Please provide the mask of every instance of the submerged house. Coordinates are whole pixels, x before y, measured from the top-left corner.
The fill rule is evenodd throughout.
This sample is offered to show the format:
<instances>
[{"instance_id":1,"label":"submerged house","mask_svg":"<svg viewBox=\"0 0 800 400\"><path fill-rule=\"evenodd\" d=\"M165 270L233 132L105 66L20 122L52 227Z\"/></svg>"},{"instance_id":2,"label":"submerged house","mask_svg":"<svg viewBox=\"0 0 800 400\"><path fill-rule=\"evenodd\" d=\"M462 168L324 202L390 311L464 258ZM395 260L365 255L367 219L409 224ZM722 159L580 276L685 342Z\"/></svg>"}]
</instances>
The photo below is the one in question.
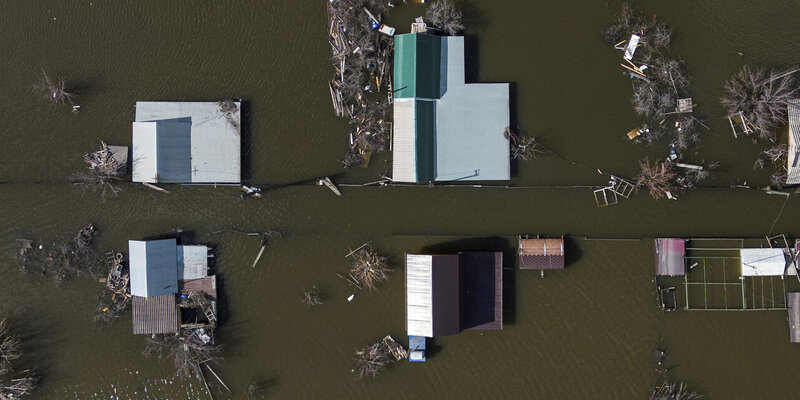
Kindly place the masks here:
<instances>
[{"instance_id":1,"label":"submerged house","mask_svg":"<svg viewBox=\"0 0 800 400\"><path fill-rule=\"evenodd\" d=\"M510 150L505 131L509 124L509 83L465 83L464 36L436 36L423 33L413 33L395 36L394 65L394 85L393 180L397 182L467 181L510 180Z\"/></svg>"},{"instance_id":2,"label":"submerged house","mask_svg":"<svg viewBox=\"0 0 800 400\"><path fill-rule=\"evenodd\" d=\"M453 335L467 329L486 330L502 330L502 252L463 252L455 255L436 255L406 254L405 266L406 274L406 329L409 336L434 337Z\"/></svg>"},{"instance_id":3,"label":"submerged house","mask_svg":"<svg viewBox=\"0 0 800 400\"><path fill-rule=\"evenodd\" d=\"M191 328L216 324L216 276L208 276L208 247L200 245L178 245L176 239L142 241L129 240L130 285L132 298L133 334L150 334L177 333L182 326ZM198 314L193 310L188 310L182 304L182 300L192 297L194 292L210 299L210 309L200 310L202 320L187 320L186 314Z\"/></svg>"},{"instance_id":4,"label":"submerged house","mask_svg":"<svg viewBox=\"0 0 800 400\"><path fill-rule=\"evenodd\" d=\"M794 99L789 101L788 108L789 136L788 134L787 165L787 177L786 184L791 185L800 184L800 151L797 146L800 145L800 99Z\"/></svg>"},{"instance_id":5,"label":"submerged house","mask_svg":"<svg viewBox=\"0 0 800 400\"><path fill-rule=\"evenodd\" d=\"M133 123L132 148L132 181L149 183L208 184L238 184L241 180L241 137L240 133L241 103L232 101L214 102L159 102L141 101L136 103L136 115Z\"/></svg>"}]
</instances>

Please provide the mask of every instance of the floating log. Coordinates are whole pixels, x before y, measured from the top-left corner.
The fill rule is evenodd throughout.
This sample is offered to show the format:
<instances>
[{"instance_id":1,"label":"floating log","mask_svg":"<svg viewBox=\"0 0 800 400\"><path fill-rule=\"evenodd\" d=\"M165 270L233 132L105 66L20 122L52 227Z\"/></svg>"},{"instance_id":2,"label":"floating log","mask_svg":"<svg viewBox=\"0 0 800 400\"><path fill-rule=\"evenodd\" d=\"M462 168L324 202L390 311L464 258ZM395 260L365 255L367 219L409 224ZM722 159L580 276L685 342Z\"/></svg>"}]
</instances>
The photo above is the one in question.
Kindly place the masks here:
<instances>
[{"instance_id":1,"label":"floating log","mask_svg":"<svg viewBox=\"0 0 800 400\"><path fill-rule=\"evenodd\" d=\"M204 364L217 380L221 383L223 387L231 393L233 392L229 389L229 388L221 379L213 370L208 364Z\"/></svg>"},{"instance_id":2,"label":"floating log","mask_svg":"<svg viewBox=\"0 0 800 400\"><path fill-rule=\"evenodd\" d=\"M152 184L146 182L142 182L143 185L147 187L158 191L164 193L169 194L169 191L167 190Z\"/></svg>"}]
</instances>

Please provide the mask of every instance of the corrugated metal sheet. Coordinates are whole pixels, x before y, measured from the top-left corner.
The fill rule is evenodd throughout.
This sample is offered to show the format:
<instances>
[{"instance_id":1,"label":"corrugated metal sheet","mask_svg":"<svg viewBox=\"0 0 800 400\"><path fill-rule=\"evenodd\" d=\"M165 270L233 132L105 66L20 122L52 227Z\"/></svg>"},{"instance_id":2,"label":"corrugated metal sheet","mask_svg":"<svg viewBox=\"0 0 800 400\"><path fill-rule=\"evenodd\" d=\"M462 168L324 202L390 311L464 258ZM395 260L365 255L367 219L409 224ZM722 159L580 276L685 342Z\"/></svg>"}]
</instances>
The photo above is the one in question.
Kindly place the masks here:
<instances>
[{"instance_id":1,"label":"corrugated metal sheet","mask_svg":"<svg viewBox=\"0 0 800 400\"><path fill-rule=\"evenodd\" d=\"M778 276L783 275L790 262L786 256L783 249L777 248L747 248L740 249L741 265L741 272L742 276Z\"/></svg>"},{"instance_id":2,"label":"corrugated metal sheet","mask_svg":"<svg viewBox=\"0 0 800 400\"><path fill-rule=\"evenodd\" d=\"M393 181L400 182L417 182L416 165L415 102L413 99L395 99L393 107L394 113L392 154L393 164Z\"/></svg>"},{"instance_id":3,"label":"corrugated metal sheet","mask_svg":"<svg viewBox=\"0 0 800 400\"><path fill-rule=\"evenodd\" d=\"M423 98L432 99L439 98L441 48L442 39L438 36L419 33L395 35L394 64L394 79L393 84L395 88L394 98Z\"/></svg>"},{"instance_id":4,"label":"corrugated metal sheet","mask_svg":"<svg viewBox=\"0 0 800 400\"><path fill-rule=\"evenodd\" d=\"M206 277L208 273L208 247L201 245L182 245L177 247L178 273L178 280L182 280L197 279Z\"/></svg>"},{"instance_id":5,"label":"corrugated metal sheet","mask_svg":"<svg viewBox=\"0 0 800 400\"><path fill-rule=\"evenodd\" d=\"M174 333L178 332L178 327L179 321L175 295L171 294L153 297L148 297L132 296L132 303L133 329L133 334L151 334Z\"/></svg>"},{"instance_id":6,"label":"corrugated metal sheet","mask_svg":"<svg viewBox=\"0 0 800 400\"><path fill-rule=\"evenodd\" d=\"M789 292L787 295L787 309L789 322L790 338L791 343L800 343L800 293L796 292Z\"/></svg>"},{"instance_id":7,"label":"corrugated metal sheet","mask_svg":"<svg viewBox=\"0 0 800 400\"><path fill-rule=\"evenodd\" d=\"M660 276L678 276L685 275L685 240L677 238L657 238L655 241L655 275Z\"/></svg>"},{"instance_id":8,"label":"corrugated metal sheet","mask_svg":"<svg viewBox=\"0 0 800 400\"><path fill-rule=\"evenodd\" d=\"M165 143L158 141L158 148L164 148L165 155L160 150L153 150L150 142L146 141L139 143L136 137L145 137L137 134L137 128L134 124L133 157L135 168L141 168L142 172L134 175L134 182L221 183L239 183L241 179L241 146L240 127L230 123L220 111L216 102L145 102L136 103L136 122L159 122L159 132L164 132ZM189 154L186 154L187 141L173 137L174 131L181 131L178 126L165 126L161 130L162 123L179 123L190 122ZM190 159L189 178L185 179L185 159ZM235 115L234 119L241 122L241 103L235 102L239 110ZM169 163L162 169L151 164L162 162ZM158 181L146 180L151 179L153 170L158 174ZM156 160L150 152L157 151L159 155Z\"/></svg>"},{"instance_id":9,"label":"corrugated metal sheet","mask_svg":"<svg viewBox=\"0 0 800 400\"><path fill-rule=\"evenodd\" d=\"M548 238L544 239L538 238L520 238L519 243L519 269L563 269L565 265L564 246L564 242L562 238Z\"/></svg>"},{"instance_id":10,"label":"corrugated metal sheet","mask_svg":"<svg viewBox=\"0 0 800 400\"><path fill-rule=\"evenodd\" d=\"M151 297L177 293L177 277L178 273L176 239L165 239L150 241L129 240L129 261L131 292L132 296Z\"/></svg>"},{"instance_id":11,"label":"corrugated metal sheet","mask_svg":"<svg viewBox=\"0 0 800 400\"><path fill-rule=\"evenodd\" d=\"M788 140L787 163L787 168L788 174L786 183L790 185L800 184L800 153L798 147L800 144L800 99L794 99L789 101L788 108L789 136Z\"/></svg>"},{"instance_id":12,"label":"corrugated metal sheet","mask_svg":"<svg viewBox=\"0 0 800 400\"><path fill-rule=\"evenodd\" d=\"M133 146L132 151L132 182L141 182L156 183L158 178L157 169L157 127L155 122L133 122L132 127L133 132L132 139Z\"/></svg>"},{"instance_id":13,"label":"corrugated metal sheet","mask_svg":"<svg viewBox=\"0 0 800 400\"><path fill-rule=\"evenodd\" d=\"M182 120L164 120L156 122L157 132L157 182L164 183L183 183L192 181L191 126L191 121L188 117Z\"/></svg>"},{"instance_id":14,"label":"corrugated metal sheet","mask_svg":"<svg viewBox=\"0 0 800 400\"><path fill-rule=\"evenodd\" d=\"M409 335L433 337L433 294L432 261L433 257L429 255L422 255L406 254L406 313L407 321L406 328Z\"/></svg>"},{"instance_id":15,"label":"corrugated metal sheet","mask_svg":"<svg viewBox=\"0 0 800 400\"><path fill-rule=\"evenodd\" d=\"M209 295L215 299L217 299L216 275L213 275L198 279L178 280L179 293L183 295L188 295L194 292L203 292Z\"/></svg>"},{"instance_id":16,"label":"corrugated metal sheet","mask_svg":"<svg viewBox=\"0 0 800 400\"><path fill-rule=\"evenodd\" d=\"M431 101L417 100L415 105L416 127L416 161L417 181L422 182L434 181L434 174L435 150L434 146L435 138L435 126L436 122L435 111L435 104Z\"/></svg>"}]
</instances>

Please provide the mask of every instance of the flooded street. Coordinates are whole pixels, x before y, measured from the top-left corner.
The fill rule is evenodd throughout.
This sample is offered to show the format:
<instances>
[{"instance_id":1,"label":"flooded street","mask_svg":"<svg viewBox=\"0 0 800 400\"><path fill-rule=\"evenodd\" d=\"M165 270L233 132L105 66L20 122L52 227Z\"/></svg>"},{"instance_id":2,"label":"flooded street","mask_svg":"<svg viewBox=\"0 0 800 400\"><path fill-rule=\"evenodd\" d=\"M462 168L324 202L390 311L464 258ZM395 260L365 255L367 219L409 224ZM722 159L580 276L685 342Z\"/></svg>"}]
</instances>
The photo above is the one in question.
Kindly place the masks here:
<instances>
[{"instance_id":1,"label":"flooded street","mask_svg":"<svg viewBox=\"0 0 800 400\"><path fill-rule=\"evenodd\" d=\"M596 170L634 178L640 159L665 157L667 141L650 147L632 144L624 134L640 123L630 106L630 80L619 72L620 53L606 44L600 32L621 10L617 1L459 0L474 47L468 50L468 80L511 83L512 118L554 153L513 166L510 187L358 187L392 170L389 153L373 155L369 168L342 169L339 163L347 147L348 121L334 117L327 83L332 75L324 1L299 0L178 2L144 0L129 2L39 0L24 4L0 0L0 42L4 57L0 70L5 100L0 107L0 315L10 319L25 343L26 366L39 368L42 378L33 399L207 399L202 383L174 380L172 363L143 357L145 337L132 335L130 312L102 330L92 319L103 284L79 279L56 285L49 279L22 274L14 259L17 237L52 239L69 236L92 221L98 229L97 249L127 250L127 240L150 238L178 231L214 248L221 300L217 341L225 348L218 372L233 391L229 398L244 399L249 381L262 381L267 399L383 398L643 399L658 378L653 369L652 350L663 341L671 376L712 399L762 398L791 399L800 387L792 372L800 359L800 347L790 344L786 311L731 312L659 311L653 281L653 237L729 237L800 236L800 201L751 189L728 189L732 185L768 186L770 171L752 169L761 148L749 138L734 139L719 100L724 82L745 64L788 67L800 61L800 7L785 1L635 1L641 12L665 21L675 31L670 54L687 62L695 113L712 128L686 158L695 163L721 162L719 169L679 201L651 200L645 190L612 206L597 209L590 188L607 182ZM167 195L127 182L118 196L101 201L99 194L76 192L66 178L83 167L82 155L105 143L130 146L136 100L216 100L244 98L243 172L245 181L267 188L262 199L241 200L235 187L174 186ZM469 331L436 340L426 364L395 363L373 382L356 381L352 375L353 351L390 333L405 345L403 253L503 250L506 288L503 331ZM518 234L568 235L567 269L546 274L515 269ZM347 252L368 241L390 257L395 271L376 293L358 291L336 276L347 272ZM75 84L81 113L39 99L31 88L43 70ZM257 267L251 268L260 240L218 230L284 231L268 248ZM425 7L410 5L396 8L388 20L403 34ZM316 284L322 289L325 305L310 311L300 303L303 289ZM329 175L342 185L342 198L308 181Z\"/></svg>"}]
</instances>

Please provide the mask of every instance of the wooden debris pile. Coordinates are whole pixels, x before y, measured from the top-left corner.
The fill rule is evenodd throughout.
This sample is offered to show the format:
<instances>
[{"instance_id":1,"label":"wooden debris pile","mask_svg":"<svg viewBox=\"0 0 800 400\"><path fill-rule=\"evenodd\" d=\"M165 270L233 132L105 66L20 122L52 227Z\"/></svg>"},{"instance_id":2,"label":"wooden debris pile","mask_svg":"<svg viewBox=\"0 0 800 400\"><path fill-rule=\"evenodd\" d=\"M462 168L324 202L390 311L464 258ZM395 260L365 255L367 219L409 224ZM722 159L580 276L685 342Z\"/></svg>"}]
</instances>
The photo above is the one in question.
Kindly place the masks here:
<instances>
[{"instance_id":1,"label":"wooden debris pile","mask_svg":"<svg viewBox=\"0 0 800 400\"><path fill-rule=\"evenodd\" d=\"M106 252L106 260L109 270L106 280L106 287L107 291L103 294L102 299L96 310L95 317L96 321L109 324L126 310L131 302L129 270L125 264L123 254L113 251Z\"/></svg>"},{"instance_id":2,"label":"wooden debris pile","mask_svg":"<svg viewBox=\"0 0 800 400\"><path fill-rule=\"evenodd\" d=\"M334 0L328 2L329 24L329 42L331 46L334 77L329 83L331 98L336 115L348 119L353 127L349 135L349 148L342 163L346 167L365 163L371 152L386 151L391 133L392 71L393 40L387 35L380 34L377 30L379 16L388 11L387 2L378 0Z\"/></svg>"},{"instance_id":3,"label":"wooden debris pile","mask_svg":"<svg viewBox=\"0 0 800 400\"><path fill-rule=\"evenodd\" d=\"M9 333L9 326L6 320L0 320L0 400L6 400L17 399L31 394L35 388L38 382L38 378L35 372L29 370L15 371L15 362L22 357L21 344L20 340Z\"/></svg>"},{"instance_id":4,"label":"wooden debris pile","mask_svg":"<svg viewBox=\"0 0 800 400\"><path fill-rule=\"evenodd\" d=\"M202 329L193 329L189 330L181 330L180 335L168 334L157 334L147 338L147 343L143 354L147 356L157 356L158 360L172 359L176 369L176 376L183 378L190 378L205 379L202 374L201 366L220 359L221 346L214 344L210 336Z\"/></svg>"},{"instance_id":5,"label":"wooden debris pile","mask_svg":"<svg viewBox=\"0 0 800 400\"><path fill-rule=\"evenodd\" d=\"M116 183L125 173L127 167L126 163L121 163L109 146L105 143L101 141L101 149L92 153L84 154L84 160L87 165L87 170L76 173L70 177L70 181L75 185L89 191L100 190L103 197L108 193L113 196L118 194L121 190ZM123 158L127 161L127 155Z\"/></svg>"},{"instance_id":6,"label":"wooden debris pile","mask_svg":"<svg viewBox=\"0 0 800 400\"><path fill-rule=\"evenodd\" d=\"M640 161L640 173L636 181L637 187L644 187L654 199L666 198L672 200L678 200L679 194L687 190L695 188L697 183L705 178L709 175L709 171L717 168L717 163L713 163L707 166L703 166L681 163L675 163L667 161L655 161L651 164L648 158Z\"/></svg>"}]
</instances>

